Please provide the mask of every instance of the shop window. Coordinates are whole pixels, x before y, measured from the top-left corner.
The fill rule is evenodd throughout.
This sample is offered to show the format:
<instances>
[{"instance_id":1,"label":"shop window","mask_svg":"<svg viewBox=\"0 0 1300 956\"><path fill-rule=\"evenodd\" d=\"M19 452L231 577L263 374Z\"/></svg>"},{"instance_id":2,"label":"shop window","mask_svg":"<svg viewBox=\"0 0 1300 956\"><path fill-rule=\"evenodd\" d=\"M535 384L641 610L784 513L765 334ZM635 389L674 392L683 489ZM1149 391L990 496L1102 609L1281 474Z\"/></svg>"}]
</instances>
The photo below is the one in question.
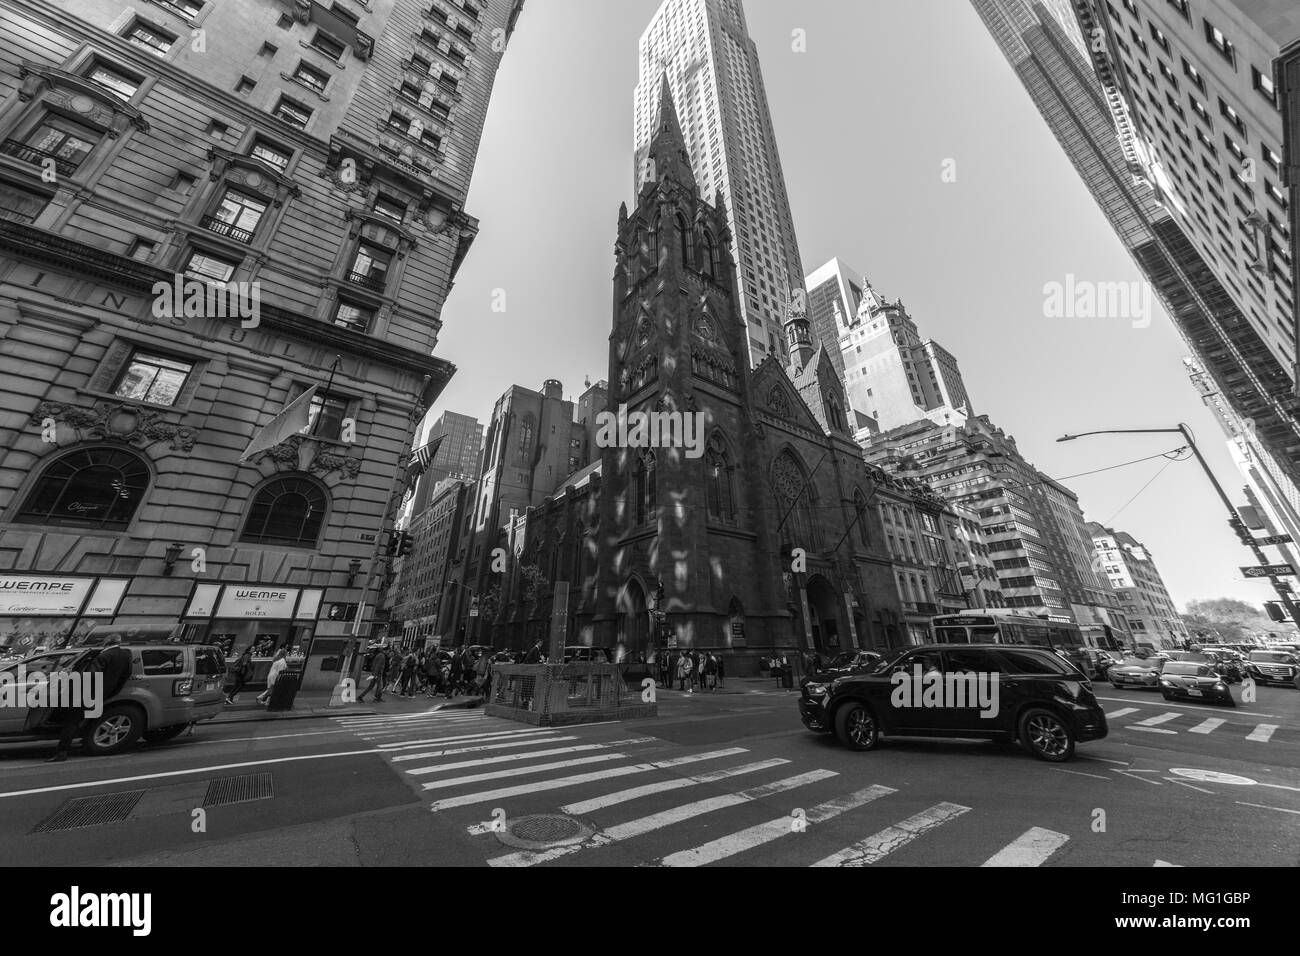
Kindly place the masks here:
<instances>
[{"instance_id":1,"label":"shop window","mask_svg":"<svg viewBox=\"0 0 1300 956\"><path fill-rule=\"evenodd\" d=\"M19 522L109 530L126 530L149 485L149 470L141 458L128 450L115 448L84 448L59 456L44 469L25 501L17 518Z\"/></svg>"},{"instance_id":2,"label":"shop window","mask_svg":"<svg viewBox=\"0 0 1300 956\"><path fill-rule=\"evenodd\" d=\"M193 369L193 363L173 359L137 349L123 369L113 389L113 394L117 397L154 404L173 406Z\"/></svg>"},{"instance_id":3,"label":"shop window","mask_svg":"<svg viewBox=\"0 0 1300 956\"><path fill-rule=\"evenodd\" d=\"M328 505L328 497L323 488L307 477L285 477L275 479L263 486L254 497L239 540L262 544L317 548Z\"/></svg>"}]
</instances>

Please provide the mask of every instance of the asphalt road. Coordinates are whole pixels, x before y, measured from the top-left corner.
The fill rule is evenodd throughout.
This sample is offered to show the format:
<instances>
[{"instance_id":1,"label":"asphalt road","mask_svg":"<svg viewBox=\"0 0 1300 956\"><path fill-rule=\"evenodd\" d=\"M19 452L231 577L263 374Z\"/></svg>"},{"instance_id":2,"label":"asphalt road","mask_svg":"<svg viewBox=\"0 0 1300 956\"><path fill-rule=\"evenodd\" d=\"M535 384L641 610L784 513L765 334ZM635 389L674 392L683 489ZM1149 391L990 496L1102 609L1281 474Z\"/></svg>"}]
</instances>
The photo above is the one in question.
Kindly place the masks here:
<instances>
[{"instance_id":1,"label":"asphalt road","mask_svg":"<svg viewBox=\"0 0 1300 956\"><path fill-rule=\"evenodd\" d=\"M469 710L430 711L430 701L392 701L375 715L202 726L191 736L113 757L44 764L48 746L0 746L0 838L8 865L552 865L903 865L1294 866L1300 863L1300 690L1260 687L1257 702L1230 708L1165 702L1156 692L1100 686L1095 688L1110 717L1110 737L1079 746L1077 759L1061 766L1037 761L1017 748L970 741L886 740L877 751L856 754L801 728L792 693L771 690L725 695L660 693L658 719L542 730Z\"/></svg>"}]
</instances>

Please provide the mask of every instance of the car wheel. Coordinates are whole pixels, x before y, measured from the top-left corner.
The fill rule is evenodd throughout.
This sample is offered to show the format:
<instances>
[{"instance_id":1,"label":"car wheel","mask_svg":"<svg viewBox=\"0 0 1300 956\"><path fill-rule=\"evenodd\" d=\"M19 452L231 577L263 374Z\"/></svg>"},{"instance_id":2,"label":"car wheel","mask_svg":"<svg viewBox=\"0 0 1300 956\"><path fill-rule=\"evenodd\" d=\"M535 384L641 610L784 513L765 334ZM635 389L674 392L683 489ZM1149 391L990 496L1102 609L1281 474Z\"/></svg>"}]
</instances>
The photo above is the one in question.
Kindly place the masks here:
<instances>
[{"instance_id":1,"label":"car wheel","mask_svg":"<svg viewBox=\"0 0 1300 956\"><path fill-rule=\"evenodd\" d=\"M1167 701L1173 700L1173 696L1167 692L1162 690L1162 694L1163 698Z\"/></svg>"},{"instance_id":2,"label":"car wheel","mask_svg":"<svg viewBox=\"0 0 1300 956\"><path fill-rule=\"evenodd\" d=\"M1113 682L1112 683L1113 688L1117 690L1123 690L1123 685Z\"/></svg>"},{"instance_id":3,"label":"car wheel","mask_svg":"<svg viewBox=\"0 0 1300 956\"><path fill-rule=\"evenodd\" d=\"M879 728L876 718L868 706L855 701L851 701L836 709L834 722L836 735L840 742L851 749L859 751L867 751L875 748L879 740Z\"/></svg>"},{"instance_id":4,"label":"car wheel","mask_svg":"<svg viewBox=\"0 0 1300 956\"><path fill-rule=\"evenodd\" d=\"M1021 716L1019 736L1035 757L1052 762L1061 762L1071 759L1074 753L1075 743L1073 734L1062 718L1052 711L1042 708L1032 708Z\"/></svg>"},{"instance_id":5,"label":"car wheel","mask_svg":"<svg viewBox=\"0 0 1300 956\"><path fill-rule=\"evenodd\" d=\"M173 739L181 734L190 725L186 724L179 724L170 726L146 730L143 734L144 739L150 743L163 743Z\"/></svg>"},{"instance_id":6,"label":"car wheel","mask_svg":"<svg viewBox=\"0 0 1300 956\"><path fill-rule=\"evenodd\" d=\"M127 705L113 705L106 708L102 714L87 725L83 738L82 749L87 755L108 755L120 752L136 743L144 731L144 717L137 708Z\"/></svg>"}]
</instances>

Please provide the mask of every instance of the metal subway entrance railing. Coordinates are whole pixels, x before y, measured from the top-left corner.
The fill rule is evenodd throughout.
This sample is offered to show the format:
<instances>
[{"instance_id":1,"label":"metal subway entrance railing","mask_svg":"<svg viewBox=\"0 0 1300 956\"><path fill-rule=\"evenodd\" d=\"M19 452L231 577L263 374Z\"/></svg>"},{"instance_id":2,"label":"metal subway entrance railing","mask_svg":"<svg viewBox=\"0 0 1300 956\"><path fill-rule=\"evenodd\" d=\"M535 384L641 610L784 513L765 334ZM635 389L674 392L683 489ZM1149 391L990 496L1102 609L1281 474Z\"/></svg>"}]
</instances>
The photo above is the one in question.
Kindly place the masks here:
<instances>
[{"instance_id":1,"label":"metal subway entrance railing","mask_svg":"<svg viewBox=\"0 0 1300 956\"><path fill-rule=\"evenodd\" d=\"M495 667L484 713L541 725L555 725L657 716L657 703L639 687L628 687L617 664L574 663L565 665L553 664L503 665Z\"/></svg>"}]
</instances>

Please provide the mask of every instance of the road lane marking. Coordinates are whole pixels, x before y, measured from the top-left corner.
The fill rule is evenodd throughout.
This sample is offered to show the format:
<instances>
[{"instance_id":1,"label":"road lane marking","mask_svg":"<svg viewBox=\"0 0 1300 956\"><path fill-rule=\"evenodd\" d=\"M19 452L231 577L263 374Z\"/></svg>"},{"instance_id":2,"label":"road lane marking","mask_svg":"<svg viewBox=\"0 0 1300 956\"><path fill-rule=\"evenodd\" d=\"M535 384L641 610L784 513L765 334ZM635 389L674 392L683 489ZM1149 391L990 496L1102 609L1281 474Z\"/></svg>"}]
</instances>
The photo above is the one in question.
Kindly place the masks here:
<instances>
[{"instance_id":1,"label":"road lane marking","mask_svg":"<svg viewBox=\"0 0 1300 956\"><path fill-rule=\"evenodd\" d=\"M920 836L969 811L971 808L948 802L943 802L876 833L813 864L814 867L844 866L864 866L876 862Z\"/></svg>"},{"instance_id":2,"label":"road lane marking","mask_svg":"<svg viewBox=\"0 0 1300 956\"><path fill-rule=\"evenodd\" d=\"M1033 827L984 862L982 867L1038 867L1070 839L1068 835L1038 827Z\"/></svg>"},{"instance_id":3,"label":"road lane marking","mask_svg":"<svg viewBox=\"0 0 1300 956\"><path fill-rule=\"evenodd\" d=\"M1169 730L1156 727L1150 727L1138 725L1130 725L1127 729L1159 734L1172 735L1177 735L1177 731Z\"/></svg>"},{"instance_id":4,"label":"road lane marking","mask_svg":"<svg viewBox=\"0 0 1300 956\"><path fill-rule=\"evenodd\" d=\"M1189 729L1189 733L1205 734L1209 734L1227 721L1221 718L1209 718L1204 721Z\"/></svg>"},{"instance_id":5,"label":"road lane marking","mask_svg":"<svg viewBox=\"0 0 1300 956\"><path fill-rule=\"evenodd\" d=\"M1131 707L1124 707L1111 712L1106 712L1105 716L1109 719L1115 719L1133 713L1139 712L1139 708Z\"/></svg>"},{"instance_id":6,"label":"road lane marking","mask_svg":"<svg viewBox=\"0 0 1300 956\"><path fill-rule=\"evenodd\" d=\"M458 769L530 760L542 757L609 749L615 747L623 747L647 742L656 738L640 738L606 743L583 744L540 751L534 751L477 758L449 763L409 769L404 772L411 775L424 775Z\"/></svg>"},{"instance_id":7,"label":"road lane marking","mask_svg":"<svg viewBox=\"0 0 1300 956\"><path fill-rule=\"evenodd\" d=\"M1188 787L1203 793L1214 795L1216 792L1195 786L1187 782L1176 777L1163 777L1164 780Z\"/></svg>"},{"instance_id":8,"label":"road lane marking","mask_svg":"<svg viewBox=\"0 0 1300 956\"><path fill-rule=\"evenodd\" d=\"M1157 859L1153 864L1153 867L1167 867L1182 868L1182 865L1172 863Z\"/></svg>"},{"instance_id":9,"label":"road lane marking","mask_svg":"<svg viewBox=\"0 0 1300 956\"><path fill-rule=\"evenodd\" d=\"M792 817L784 816L714 840L692 849L671 854L660 861L660 865L672 867L691 867L702 866L760 846L796 832L792 827ZM878 785L874 785L846 796L817 805L806 812L806 822L810 824L822 823L850 810L863 806L881 797L897 792L894 788Z\"/></svg>"},{"instance_id":10,"label":"road lane marking","mask_svg":"<svg viewBox=\"0 0 1300 956\"><path fill-rule=\"evenodd\" d=\"M1264 717L1276 719L1287 719L1280 715L1252 712L1248 712L1237 710L1233 713L1238 716L1243 716ZM1199 710L1211 709L1211 705L1203 705L1181 704L1173 702L1162 702L1163 706L1183 707L1185 709L1201 709ZM1133 703L1133 698L1119 698L1099 697L1096 699L1115 702L1128 703Z\"/></svg>"},{"instance_id":11,"label":"road lane marking","mask_svg":"<svg viewBox=\"0 0 1300 956\"><path fill-rule=\"evenodd\" d=\"M1158 786L1164 785L1156 781L1150 780L1144 777L1134 775L1140 773L1159 773L1159 771L1119 770L1112 767L1112 772L1120 773L1150 784Z\"/></svg>"},{"instance_id":12,"label":"road lane marking","mask_svg":"<svg viewBox=\"0 0 1300 956\"><path fill-rule=\"evenodd\" d=\"M1272 736L1274 732L1278 729L1278 725L1266 724L1259 724L1245 739L1249 741L1264 742L1268 742Z\"/></svg>"},{"instance_id":13,"label":"road lane marking","mask_svg":"<svg viewBox=\"0 0 1300 956\"><path fill-rule=\"evenodd\" d=\"M494 867L527 867L589 849L624 841L673 825L700 815L765 798L838 775L835 771L818 769L749 789L685 804L606 829L581 844L558 847L542 852L523 851L489 859L488 864Z\"/></svg>"},{"instance_id":14,"label":"road lane marking","mask_svg":"<svg viewBox=\"0 0 1300 956\"><path fill-rule=\"evenodd\" d=\"M1108 778L1102 775L1090 774L1085 772L1070 770L1063 768L1055 767L1050 769L1060 772L1089 777L1096 779L1100 779L1109 781L1112 778Z\"/></svg>"},{"instance_id":15,"label":"road lane marking","mask_svg":"<svg viewBox=\"0 0 1300 956\"><path fill-rule=\"evenodd\" d=\"M601 809L647 796L702 784L712 783L729 778L785 765L792 761L784 758L774 758L766 760L692 776L622 790L603 796L562 806L561 812L576 816L584 816Z\"/></svg>"},{"instance_id":16,"label":"road lane marking","mask_svg":"<svg viewBox=\"0 0 1300 956\"><path fill-rule=\"evenodd\" d=\"M596 772L534 782L530 784L484 791L432 801L430 806L431 812L555 789L561 789L610 778L665 769L701 761L721 758L747 752L744 748L732 748L665 760L619 767L605 768Z\"/></svg>"},{"instance_id":17,"label":"road lane marking","mask_svg":"<svg viewBox=\"0 0 1300 956\"><path fill-rule=\"evenodd\" d=\"M94 787L204 773L208 773L225 770L292 762L378 754L378 749L371 749L285 757L235 763L133 776L85 781L69 784L0 793L0 799Z\"/></svg>"},{"instance_id":18,"label":"road lane marking","mask_svg":"<svg viewBox=\"0 0 1300 956\"><path fill-rule=\"evenodd\" d=\"M1151 727L1176 719L1183 715L1177 712L1167 712L1135 723L1129 726L1136 727Z\"/></svg>"},{"instance_id":19,"label":"road lane marking","mask_svg":"<svg viewBox=\"0 0 1300 956\"><path fill-rule=\"evenodd\" d=\"M1258 808L1267 809L1294 814L1300 814L1300 810L1290 809L1250 803L1239 801L1235 801L1236 804Z\"/></svg>"},{"instance_id":20,"label":"road lane marking","mask_svg":"<svg viewBox=\"0 0 1300 956\"><path fill-rule=\"evenodd\" d=\"M402 754L391 759L393 763L408 761L502 749L547 745L558 742L579 740L574 736L560 736L475 744L468 746L410 754Z\"/></svg>"}]
</instances>

